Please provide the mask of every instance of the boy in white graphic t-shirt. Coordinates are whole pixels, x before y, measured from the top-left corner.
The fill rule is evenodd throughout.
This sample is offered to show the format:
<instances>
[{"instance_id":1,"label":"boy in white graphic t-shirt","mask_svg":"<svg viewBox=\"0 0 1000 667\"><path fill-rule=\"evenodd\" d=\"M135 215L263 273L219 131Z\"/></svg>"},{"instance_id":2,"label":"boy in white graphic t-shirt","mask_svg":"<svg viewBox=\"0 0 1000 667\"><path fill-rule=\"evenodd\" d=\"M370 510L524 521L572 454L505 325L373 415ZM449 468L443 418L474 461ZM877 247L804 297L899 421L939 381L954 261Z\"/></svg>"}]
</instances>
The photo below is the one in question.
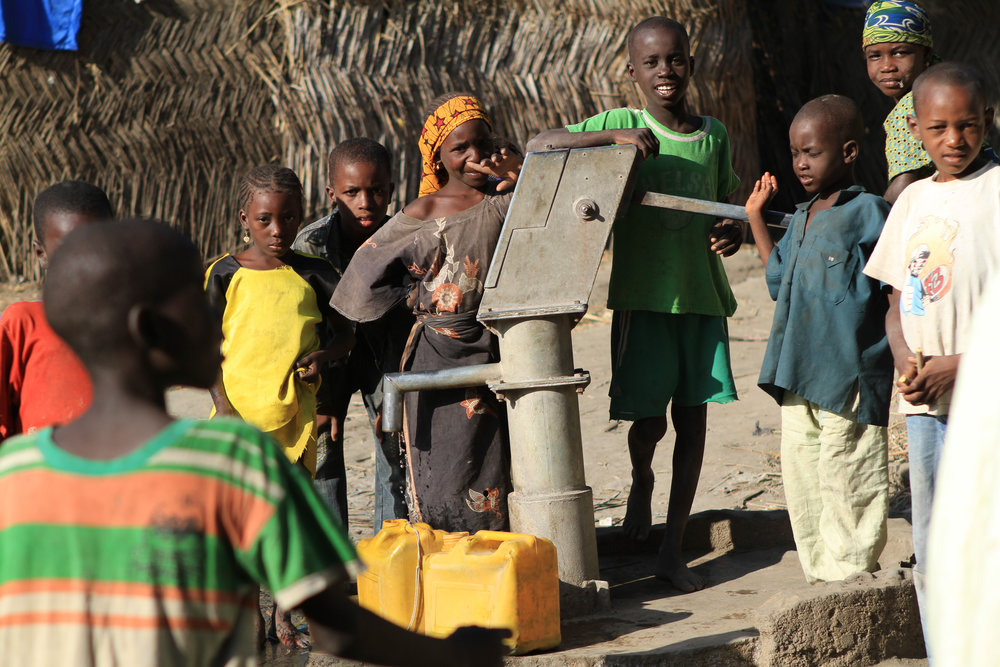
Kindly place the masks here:
<instances>
[{"instance_id":1,"label":"boy in white graphic t-shirt","mask_svg":"<svg viewBox=\"0 0 1000 667\"><path fill-rule=\"evenodd\" d=\"M916 116L908 117L911 130L931 157L937 170L931 177L915 182L904 190L889 213L881 238L863 272L892 287L886 327L897 373L901 399L900 411L906 415L909 449L913 539L916 557L915 578L922 617L926 609L923 597L928 533L936 470L944 440L950 400L962 353L966 347L969 326L989 279L1000 265L1000 165L988 162L979 149L994 112L986 107L985 87L979 74L963 64L943 63L929 68L916 80L913 90Z\"/></svg>"}]
</instances>

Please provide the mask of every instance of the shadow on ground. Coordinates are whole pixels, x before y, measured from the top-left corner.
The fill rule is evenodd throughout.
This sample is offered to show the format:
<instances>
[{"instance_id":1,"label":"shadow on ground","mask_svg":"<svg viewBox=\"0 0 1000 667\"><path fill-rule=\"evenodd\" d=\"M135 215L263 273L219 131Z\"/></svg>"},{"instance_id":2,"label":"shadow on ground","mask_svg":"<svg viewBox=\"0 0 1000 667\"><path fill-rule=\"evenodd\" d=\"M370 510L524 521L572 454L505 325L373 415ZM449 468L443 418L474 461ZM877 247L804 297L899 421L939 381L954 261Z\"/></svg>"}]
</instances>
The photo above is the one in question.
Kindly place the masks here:
<instances>
[{"instance_id":1,"label":"shadow on ground","mask_svg":"<svg viewBox=\"0 0 1000 667\"><path fill-rule=\"evenodd\" d=\"M653 576L657 552L664 533L664 525L657 525L651 532L649 539L640 543L627 539L620 527L597 528L597 537L601 577L608 582L612 607L578 619L565 619L563 625L563 642L559 650L568 650L600 644L632 633L688 619L694 612L683 608L687 595ZM794 546L786 512L719 510L699 513L691 517L685 535L685 554L694 571L707 580L706 589L718 587L774 565ZM747 628L722 634L740 639L755 636L756 632L741 605L734 605L733 613L725 616L731 620L747 619ZM667 599L682 607L667 611L653 607L650 603ZM757 595L760 591L748 589L726 590L725 595L736 597ZM726 641L710 635L690 641L702 648L705 638L713 646ZM676 647L682 651L686 641Z\"/></svg>"},{"instance_id":2,"label":"shadow on ground","mask_svg":"<svg viewBox=\"0 0 1000 667\"><path fill-rule=\"evenodd\" d=\"M715 634L687 640L645 651L607 655L602 664L606 667L629 667L654 664L669 667L750 667L756 665L754 658L755 646L744 641L749 637L754 637L758 634L755 628L749 627L745 629Z\"/></svg>"}]
</instances>

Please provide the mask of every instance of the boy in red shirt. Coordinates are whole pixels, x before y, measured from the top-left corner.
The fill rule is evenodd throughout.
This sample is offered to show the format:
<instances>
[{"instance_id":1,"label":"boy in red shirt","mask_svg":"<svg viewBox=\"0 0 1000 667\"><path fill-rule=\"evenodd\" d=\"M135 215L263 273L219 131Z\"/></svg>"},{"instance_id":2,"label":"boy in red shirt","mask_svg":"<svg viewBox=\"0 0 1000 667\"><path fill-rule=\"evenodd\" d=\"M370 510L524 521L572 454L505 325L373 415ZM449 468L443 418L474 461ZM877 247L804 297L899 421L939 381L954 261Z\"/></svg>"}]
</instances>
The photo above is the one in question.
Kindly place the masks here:
<instances>
[{"instance_id":1,"label":"boy in red shirt","mask_svg":"<svg viewBox=\"0 0 1000 667\"><path fill-rule=\"evenodd\" d=\"M41 301L12 303L0 316L0 440L46 426L65 423L79 416L89 407L92 397L92 388L89 376L75 354L50 328L45 318ZM48 267L48 259L65 236L79 226L112 218L111 206L106 194L99 187L80 181L65 181L51 186L40 193L34 202L33 219L36 239L32 245L43 271Z\"/></svg>"}]
</instances>

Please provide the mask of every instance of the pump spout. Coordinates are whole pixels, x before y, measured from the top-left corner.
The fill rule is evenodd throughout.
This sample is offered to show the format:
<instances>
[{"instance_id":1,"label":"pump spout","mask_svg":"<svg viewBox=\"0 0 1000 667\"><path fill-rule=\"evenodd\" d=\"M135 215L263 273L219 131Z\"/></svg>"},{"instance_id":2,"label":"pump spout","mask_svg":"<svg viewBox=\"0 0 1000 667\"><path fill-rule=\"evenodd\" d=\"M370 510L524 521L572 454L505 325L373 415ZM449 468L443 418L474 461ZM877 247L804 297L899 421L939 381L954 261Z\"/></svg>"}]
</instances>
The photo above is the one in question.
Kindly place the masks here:
<instances>
[{"instance_id":1,"label":"pump spout","mask_svg":"<svg viewBox=\"0 0 1000 667\"><path fill-rule=\"evenodd\" d=\"M398 432L402 430L403 420L402 400L404 392L434 389L463 388L485 385L498 382L502 375L501 363L492 363L429 371L415 371L385 374L383 388L382 432Z\"/></svg>"}]
</instances>

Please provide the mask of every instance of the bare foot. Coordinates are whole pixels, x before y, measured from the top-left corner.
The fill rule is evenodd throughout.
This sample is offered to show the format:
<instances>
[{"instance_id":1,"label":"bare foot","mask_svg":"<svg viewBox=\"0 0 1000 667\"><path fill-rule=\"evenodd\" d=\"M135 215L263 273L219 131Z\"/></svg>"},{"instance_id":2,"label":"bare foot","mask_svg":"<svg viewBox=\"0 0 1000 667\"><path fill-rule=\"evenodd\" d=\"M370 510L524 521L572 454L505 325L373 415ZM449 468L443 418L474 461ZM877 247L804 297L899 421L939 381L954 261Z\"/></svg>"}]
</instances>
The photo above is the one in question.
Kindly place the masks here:
<instances>
[{"instance_id":1,"label":"bare foot","mask_svg":"<svg viewBox=\"0 0 1000 667\"><path fill-rule=\"evenodd\" d=\"M309 639L292 624L290 612L279 608L275 605L272 621L274 633L281 644L289 648L305 649L310 647Z\"/></svg>"},{"instance_id":2,"label":"bare foot","mask_svg":"<svg viewBox=\"0 0 1000 667\"><path fill-rule=\"evenodd\" d=\"M623 521L623 531L626 537L632 540L641 542L646 540L650 534L652 520L651 513L651 498L654 486L654 475L651 469L647 467L643 470L632 469L632 483L627 503L626 515Z\"/></svg>"},{"instance_id":3,"label":"bare foot","mask_svg":"<svg viewBox=\"0 0 1000 667\"><path fill-rule=\"evenodd\" d=\"M667 582L682 592L688 593L703 589L706 585L706 580L694 572L681 560L672 556L660 555L655 572L656 577Z\"/></svg>"}]
</instances>

